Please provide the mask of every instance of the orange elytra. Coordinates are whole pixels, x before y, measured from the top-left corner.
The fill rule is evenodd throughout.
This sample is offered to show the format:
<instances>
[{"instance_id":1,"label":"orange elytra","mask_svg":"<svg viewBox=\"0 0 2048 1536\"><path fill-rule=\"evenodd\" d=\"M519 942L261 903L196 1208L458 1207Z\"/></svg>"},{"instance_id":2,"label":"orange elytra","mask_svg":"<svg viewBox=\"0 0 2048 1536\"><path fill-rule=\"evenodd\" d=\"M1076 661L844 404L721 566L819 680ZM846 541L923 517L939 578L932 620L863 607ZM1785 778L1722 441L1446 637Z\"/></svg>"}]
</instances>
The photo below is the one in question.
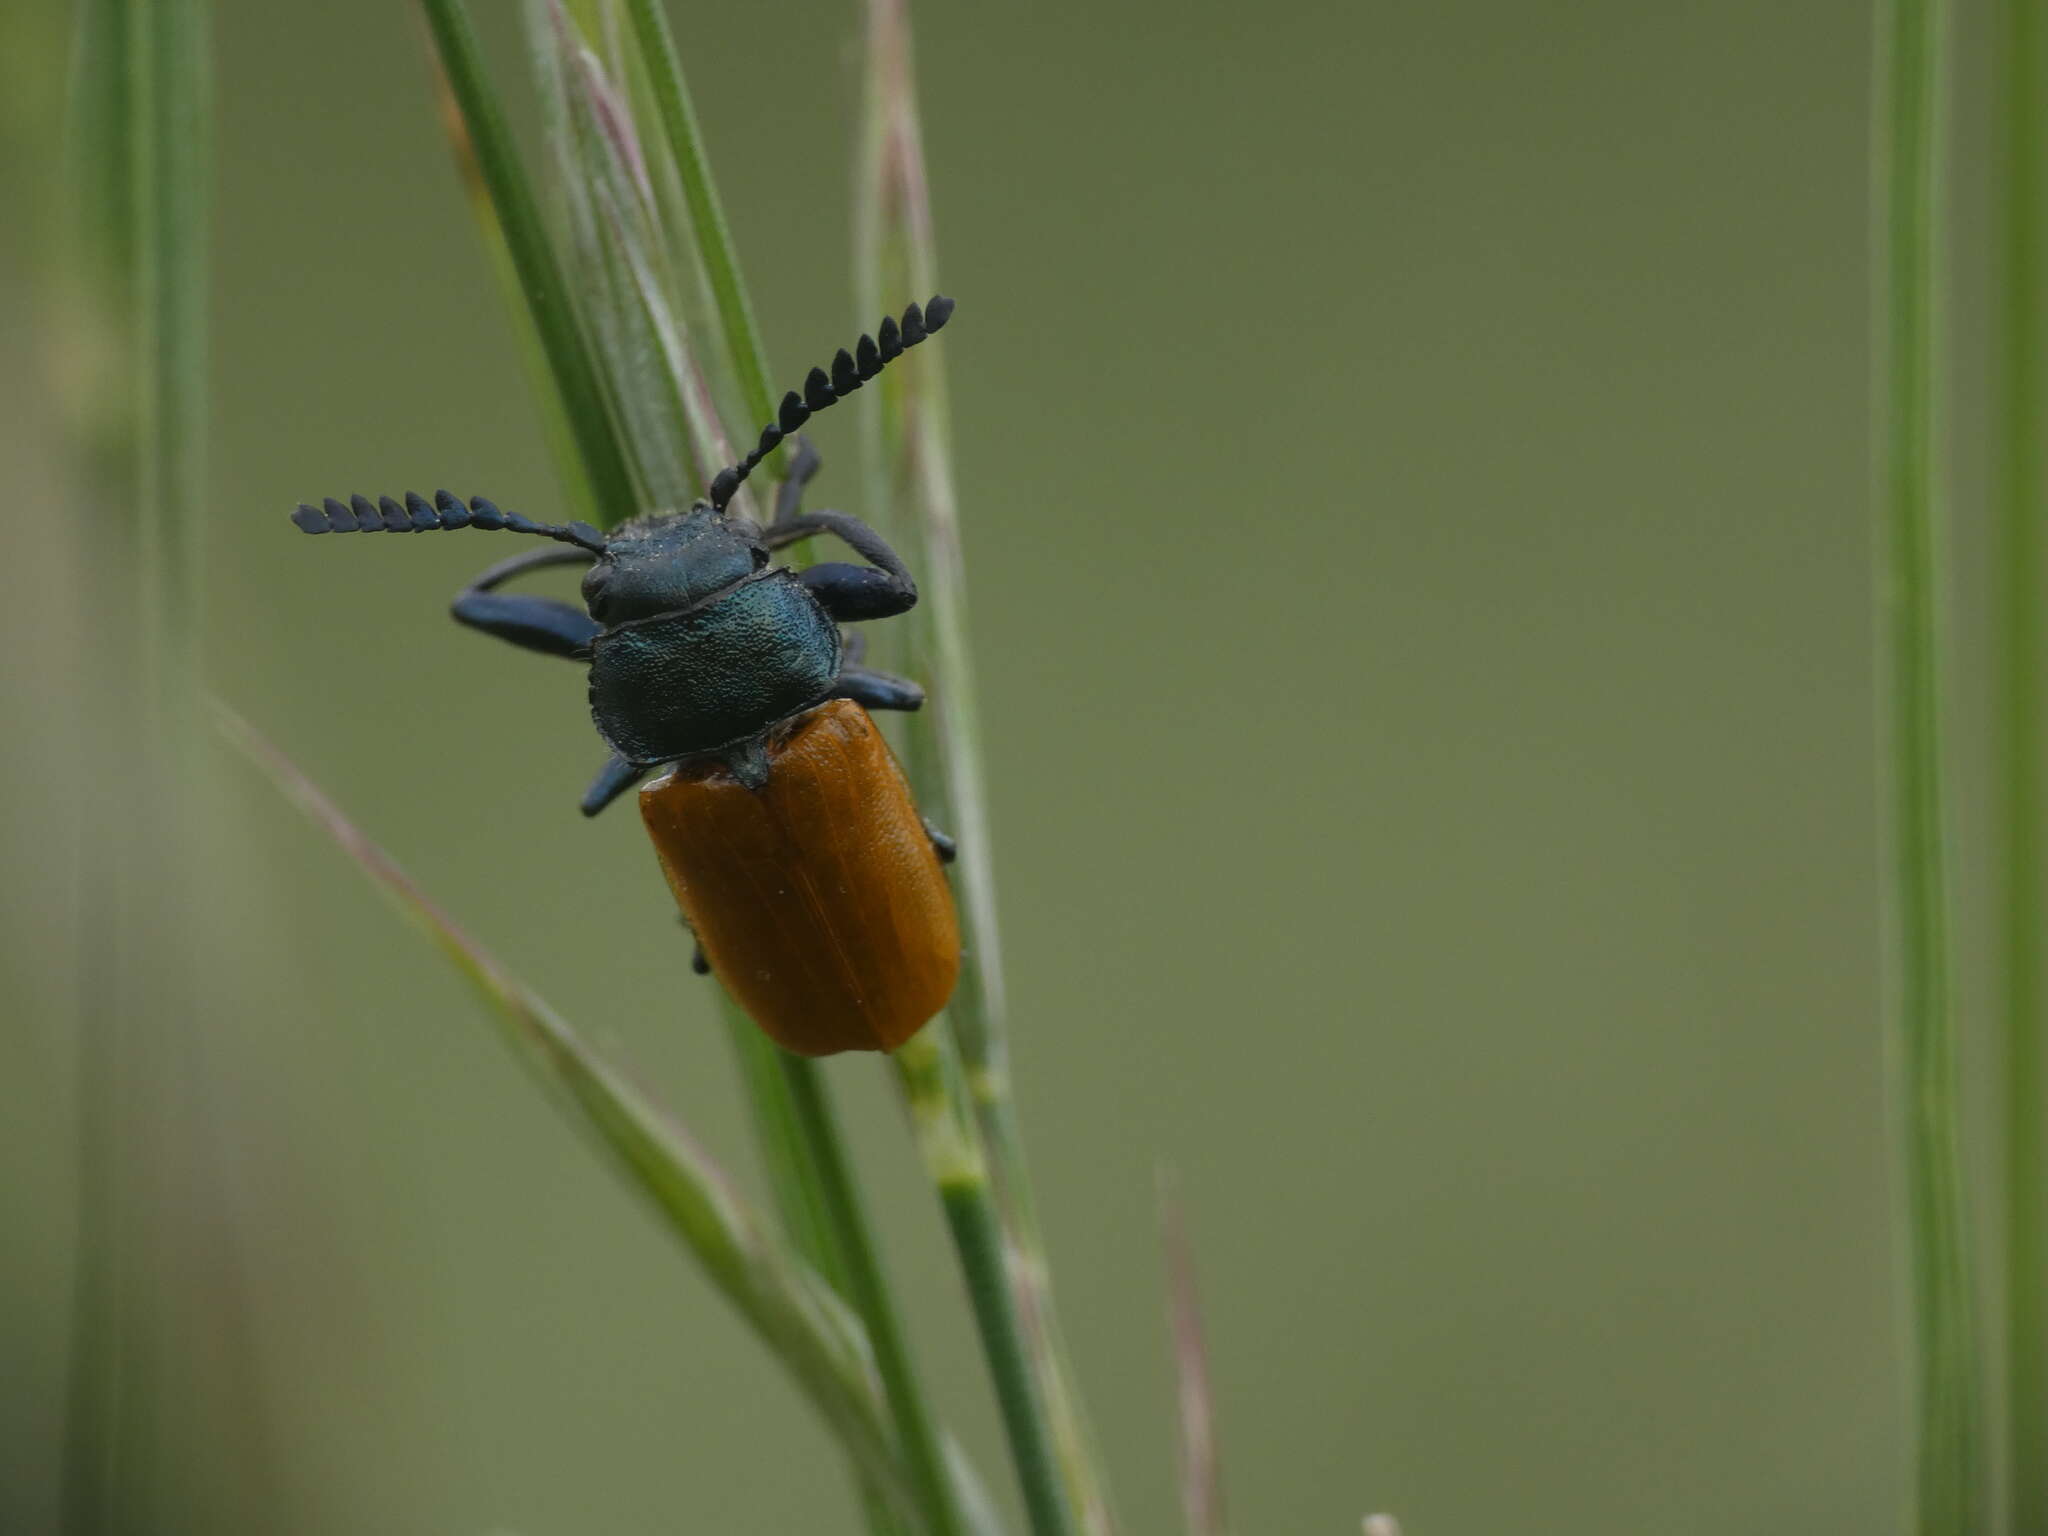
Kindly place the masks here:
<instances>
[{"instance_id":1,"label":"orange elytra","mask_svg":"<svg viewBox=\"0 0 2048 1536\"><path fill-rule=\"evenodd\" d=\"M911 1037L946 1004L961 965L959 932L949 884L899 765L872 721L858 704L839 698L810 709L767 739L768 781L751 789L715 757L686 761L640 791L641 813L669 884L714 973L766 1033L791 1052L817 1057L849 1050L892 1050Z\"/></svg>"}]
</instances>

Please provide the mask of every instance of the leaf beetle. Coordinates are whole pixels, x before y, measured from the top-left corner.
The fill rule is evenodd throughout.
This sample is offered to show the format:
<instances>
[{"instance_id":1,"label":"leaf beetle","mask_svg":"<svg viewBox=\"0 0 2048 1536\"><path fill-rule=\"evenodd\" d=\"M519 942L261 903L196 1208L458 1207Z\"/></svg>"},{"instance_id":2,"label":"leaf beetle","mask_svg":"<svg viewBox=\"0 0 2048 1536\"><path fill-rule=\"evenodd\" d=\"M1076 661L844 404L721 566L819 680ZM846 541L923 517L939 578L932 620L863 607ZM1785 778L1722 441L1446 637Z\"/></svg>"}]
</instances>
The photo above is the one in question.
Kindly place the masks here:
<instances>
[{"instance_id":1,"label":"leaf beetle","mask_svg":"<svg viewBox=\"0 0 2048 1536\"><path fill-rule=\"evenodd\" d=\"M866 710L917 710L925 697L915 682L862 665L861 637L840 626L903 614L918 600L912 573L873 528L840 512L803 513L800 501L820 459L802 436L766 528L726 510L750 472L816 413L857 389L951 318L953 301L940 295L887 320L787 395L750 454L713 478L704 497L685 512L652 512L604 533L586 523L546 524L447 492L299 505L291 520L306 533L502 530L544 537L571 547L522 554L488 567L454 598L455 620L526 649L588 664L591 719L612 752L580 801L584 815L596 814L658 767L668 770L640 791L642 815L665 876L697 941L696 969L716 972L753 1019L784 1048L810 1056L898 1047L943 1007L957 979L961 941L944 863L952 844L919 815L903 774ZM514 576L580 562L584 605L501 590ZM798 570L772 563L774 552L818 533L835 535L865 563L823 562Z\"/></svg>"}]
</instances>

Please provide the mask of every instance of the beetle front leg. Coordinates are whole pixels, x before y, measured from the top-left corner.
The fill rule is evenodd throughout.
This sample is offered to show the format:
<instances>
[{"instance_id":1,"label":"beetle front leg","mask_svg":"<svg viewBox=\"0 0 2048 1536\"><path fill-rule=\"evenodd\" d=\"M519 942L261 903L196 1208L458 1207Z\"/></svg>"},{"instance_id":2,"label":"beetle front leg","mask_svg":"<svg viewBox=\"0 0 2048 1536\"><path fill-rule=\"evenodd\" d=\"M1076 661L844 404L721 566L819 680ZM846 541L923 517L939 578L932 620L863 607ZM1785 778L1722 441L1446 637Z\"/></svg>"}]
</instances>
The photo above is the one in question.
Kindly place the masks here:
<instances>
[{"instance_id":1,"label":"beetle front leg","mask_svg":"<svg viewBox=\"0 0 2048 1536\"><path fill-rule=\"evenodd\" d=\"M799 516L804 491L821 467L822 459L807 437L799 436L796 440L788 475L778 488L773 509L774 527L785 525Z\"/></svg>"},{"instance_id":2,"label":"beetle front leg","mask_svg":"<svg viewBox=\"0 0 2048 1536\"><path fill-rule=\"evenodd\" d=\"M832 533L870 563L864 566L832 561L813 565L798 573L803 584L837 622L852 622L896 616L914 606L918 596L914 580L901 559L878 533L860 520L828 510L781 521L764 532L761 542L774 550L819 533Z\"/></svg>"},{"instance_id":3,"label":"beetle front leg","mask_svg":"<svg viewBox=\"0 0 2048 1536\"><path fill-rule=\"evenodd\" d=\"M589 564L591 556L581 551L543 551L514 557L488 568L459 593L450 607L456 621L526 649L571 660L588 660L590 642L602 628L581 609L562 601L527 595L507 595L494 590L505 580L531 570L563 564Z\"/></svg>"}]
</instances>

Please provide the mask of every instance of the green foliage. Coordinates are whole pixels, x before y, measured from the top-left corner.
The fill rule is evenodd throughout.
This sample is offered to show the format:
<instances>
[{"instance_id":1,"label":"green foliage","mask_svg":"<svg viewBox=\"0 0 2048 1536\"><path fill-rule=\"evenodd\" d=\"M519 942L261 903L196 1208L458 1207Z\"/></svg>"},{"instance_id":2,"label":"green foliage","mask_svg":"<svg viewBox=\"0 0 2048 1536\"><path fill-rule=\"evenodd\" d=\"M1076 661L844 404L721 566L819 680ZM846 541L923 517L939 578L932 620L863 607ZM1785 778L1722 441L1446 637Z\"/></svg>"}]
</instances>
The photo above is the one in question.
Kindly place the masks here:
<instances>
[{"instance_id":1,"label":"green foliage","mask_svg":"<svg viewBox=\"0 0 2048 1536\"><path fill-rule=\"evenodd\" d=\"M1891 0L1883 21L1881 97L1874 144L1884 196L1879 330L1886 370L1880 400L1880 658L1889 695L1891 994L1911 1273L1917 1434L1916 1528L1924 1536L1973 1536L1983 1528L1987 1458L1983 1441L1985 1380L1978 1342L1963 1179L1947 882L1948 852L1942 787L1940 573L1942 500L1935 456L1937 316L1937 85L1944 25L1940 0Z\"/></svg>"}]
</instances>

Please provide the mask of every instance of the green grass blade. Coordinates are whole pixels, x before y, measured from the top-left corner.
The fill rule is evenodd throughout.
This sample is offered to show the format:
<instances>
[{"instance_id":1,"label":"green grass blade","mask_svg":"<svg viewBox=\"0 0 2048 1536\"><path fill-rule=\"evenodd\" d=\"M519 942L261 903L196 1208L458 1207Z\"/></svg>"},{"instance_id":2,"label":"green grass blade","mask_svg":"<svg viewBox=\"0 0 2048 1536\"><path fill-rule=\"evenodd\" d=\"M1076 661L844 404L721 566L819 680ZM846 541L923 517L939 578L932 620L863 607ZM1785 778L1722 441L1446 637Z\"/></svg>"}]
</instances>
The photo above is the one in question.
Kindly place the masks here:
<instances>
[{"instance_id":1,"label":"green grass blade","mask_svg":"<svg viewBox=\"0 0 2048 1536\"><path fill-rule=\"evenodd\" d=\"M2043 20L2042 0L2006 0L1999 104L2003 133L2003 253L1993 334L2001 339L1998 410L2000 519L2001 780L2004 1009L2003 1065L2006 1196L2006 1451L2009 1536L2048 1536L2048 1229L2048 1114L2044 1114L2043 925L2048 919L2042 881L2042 692L2043 602L2040 587L2048 502L2044 502L2042 347L2041 193Z\"/></svg>"},{"instance_id":2,"label":"green grass blade","mask_svg":"<svg viewBox=\"0 0 2048 1536\"><path fill-rule=\"evenodd\" d=\"M474 147L444 74L436 68L435 83L459 178L498 287L507 301L526 374L542 416L543 428L562 489L575 517L602 527L607 514L596 502L576 436L554 378L531 311L524 300L520 277L474 152Z\"/></svg>"},{"instance_id":3,"label":"green grass blade","mask_svg":"<svg viewBox=\"0 0 2048 1536\"><path fill-rule=\"evenodd\" d=\"M682 185L694 231L696 249L714 298L743 407L749 412L751 429L772 421L776 397L771 388L762 345L730 235L705 153L678 54L659 0L624 0L667 142Z\"/></svg>"},{"instance_id":4,"label":"green grass blade","mask_svg":"<svg viewBox=\"0 0 2048 1536\"><path fill-rule=\"evenodd\" d=\"M846 1294L866 1324L876 1364L898 1433L903 1456L917 1485L933 1536L957 1536L966 1529L946 1463L945 1453L912 1367L894 1304L875 1253L838 1126L820 1074L809 1062L782 1052L780 1062L812 1165L817 1171L823 1209L845 1272Z\"/></svg>"},{"instance_id":5,"label":"green grass blade","mask_svg":"<svg viewBox=\"0 0 2048 1536\"><path fill-rule=\"evenodd\" d=\"M535 1071L576 1123L632 1182L784 1365L856 1461L869 1485L885 1494L897 1515L915 1520L918 1499L895 1452L858 1327L824 1285L765 1231L720 1169L691 1137L423 895L391 858L362 834L330 799L259 733L222 705L215 708L222 732L340 847L470 983L502 1036Z\"/></svg>"},{"instance_id":6,"label":"green grass blade","mask_svg":"<svg viewBox=\"0 0 2048 1536\"><path fill-rule=\"evenodd\" d=\"M587 30L556 0L530 0L527 21L547 116L555 184L569 230L570 271L579 306L618 408L618 418L651 506L688 506L730 458L728 440L673 291L675 257L660 218L649 155L631 110L629 85L614 76Z\"/></svg>"},{"instance_id":7,"label":"green grass blade","mask_svg":"<svg viewBox=\"0 0 2048 1536\"><path fill-rule=\"evenodd\" d=\"M960 855L952 873L962 906L967 960L947 1016L963 1065L917 1079L931 1092L959 1085L972 1099L971 1121L994 1179L983 1187L996 1206L1014 1300L1010 1313L1025 1330L1023 1357L1033 1377L1032 1399L1048 1417L1067 1496L1090 1536L1105 1536L1115 1528L1106 1483L1059 1326L1007 1064L1007 1028L981 745L967 632L965 575L948 435L944 348L928 347L900 361L863 393L870 506L920 573L922 600L905 625L912 649L906 670L929 683L932 703L906 723L906 767L921 804L958 836ZM903 0L871 0L867 7L865 110L856 188L858 313L866 317L898 307L906 295L925 297L940 287L916 101L909 17ZM938 1025L940 1051L954 1049Z\"/></svg>"},{"instance_id":8,"label":"green grass blade","mask_svg":"<svg viewBox=\"0 0 2048 1536\"><path fill-rule=\"evenodd\" d=\"M1026 1327L1011 1267L1015 1250L1005 1234L992 1192L982 1143L969 1107L956 1043L941 1018L898 1049L893 1059L923 1159L934 1181L966 1286L1033 1536L1071 1536L1078 1527L1045 1394L1045 1380L1032 1361L1034 1332Z\"/></svg>"},{"instance_id":9,"label":"green grass blade","mask_svg":"<svg viewBox=\"0 0 2048 1536\"><path fill-rule=\"evenodd\" d=\"M1880 209L1878 351L1884 367L1878 398L1881 676L1888 696L1885 753L1889 763L1890 851L1888 960L1911 1284L1916 1450L1915 1530L1922 1536L1975 1536L1985 1528L1984 1376L1976 1334L1961 1158L1954 1008L1948 935L1947 852L1942 791L1940 605L1941 496L1934 450L1937 370L1938 87L1945 20L1939 0L1890 0L1882 13L1874 151Z\"/></svg>"},{"instance_id":10,"label":"green grass blade","mask_svg":"<svg viewBox=\"0 0 2048 1536\"><path fill-rule=\"evenodd\" d=\"M553 244L544 225L503 112L484 69L471 23L461 0L421 0L446 84L464 123L482 184L487 190L540 345L547 360L600 517L609 526L641 511L635 478Z\"/></svg>"}]
</instances>

